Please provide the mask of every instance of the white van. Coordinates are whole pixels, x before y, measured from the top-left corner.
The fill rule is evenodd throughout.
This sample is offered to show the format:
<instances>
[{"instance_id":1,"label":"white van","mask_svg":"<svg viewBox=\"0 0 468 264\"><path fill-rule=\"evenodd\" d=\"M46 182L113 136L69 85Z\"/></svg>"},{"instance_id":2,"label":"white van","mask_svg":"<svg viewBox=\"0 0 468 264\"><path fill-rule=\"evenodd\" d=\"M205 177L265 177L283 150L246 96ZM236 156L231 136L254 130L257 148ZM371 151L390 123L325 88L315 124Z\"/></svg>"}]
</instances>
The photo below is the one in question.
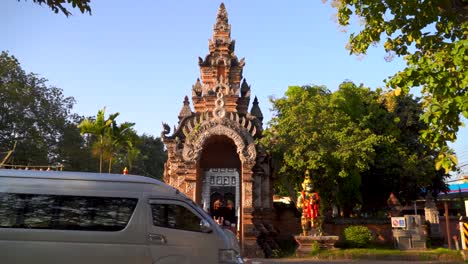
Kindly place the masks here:
<instances>
[{"instance_id":1,"label":"white van","mask_svg":"<svg viewBox=\"0 0 468 264\"><path fill-rule=\"evenodd\" d=\"M174 188L154 179L140 176L73 172L52 172L0 169L0 263L5 264L37 263L52 264L108 264L225 263L243 263L238 242L232 232L222 229L200 208L191 200Z\"/></svg>"}]
</instances>

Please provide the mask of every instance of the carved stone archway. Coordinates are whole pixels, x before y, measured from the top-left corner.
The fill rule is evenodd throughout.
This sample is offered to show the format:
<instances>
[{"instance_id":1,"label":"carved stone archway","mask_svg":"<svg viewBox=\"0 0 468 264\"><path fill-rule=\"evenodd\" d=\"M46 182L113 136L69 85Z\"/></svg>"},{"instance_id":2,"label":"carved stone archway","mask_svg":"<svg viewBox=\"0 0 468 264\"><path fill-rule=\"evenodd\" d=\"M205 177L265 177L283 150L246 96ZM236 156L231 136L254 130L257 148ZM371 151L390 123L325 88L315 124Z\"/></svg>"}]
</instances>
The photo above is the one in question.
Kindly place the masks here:
<instances>
[{"instance_id":1,"label":"carved stone archway","mask_svg":"<svg viewBox=\"0 0 468 264\"><path fill-rule=\"evenodd\" d=\"M255 163L256 154L255 143L253 137L245 131L238 131L242 129L237 124L230 122L226 122L227 120L216 119L214 120L206 121L199 130L194 133L190 134L191 139L186 141L186 142L183 146L182 154L185 161L198 161L204 144L207 139L212 136L225 136L233 141L236 146L239 157L243 163ZM229 123L229 125L234 127L233 129L226 124L223 123Z\"/></svg>"}]
</instances>

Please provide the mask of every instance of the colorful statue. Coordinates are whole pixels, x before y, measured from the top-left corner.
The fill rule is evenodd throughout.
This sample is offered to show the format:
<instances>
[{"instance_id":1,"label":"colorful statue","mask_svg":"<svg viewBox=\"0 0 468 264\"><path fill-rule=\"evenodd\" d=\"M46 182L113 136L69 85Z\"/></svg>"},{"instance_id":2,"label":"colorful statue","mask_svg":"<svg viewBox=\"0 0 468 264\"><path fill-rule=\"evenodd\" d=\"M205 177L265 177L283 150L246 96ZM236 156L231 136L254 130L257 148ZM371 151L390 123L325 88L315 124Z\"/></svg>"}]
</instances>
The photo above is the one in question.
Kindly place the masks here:
<instances>
[{"instance_id":1,"label":"colorful statue","mask_svg":"<svg viewBox=\"0 0 468 264\"><path fill-rule=\"evenodd\" d=\"M304 236L307 236L312 228L315 228L317 224L317 218L319 215L319 201L320 199L318 193L314 192L313 184L310 178L309 171L306 169L304 182L302 184L303 189L300 193L297 202L297 208L302 212L301 221L302 228Z\"/></svg>"}]
</instances>

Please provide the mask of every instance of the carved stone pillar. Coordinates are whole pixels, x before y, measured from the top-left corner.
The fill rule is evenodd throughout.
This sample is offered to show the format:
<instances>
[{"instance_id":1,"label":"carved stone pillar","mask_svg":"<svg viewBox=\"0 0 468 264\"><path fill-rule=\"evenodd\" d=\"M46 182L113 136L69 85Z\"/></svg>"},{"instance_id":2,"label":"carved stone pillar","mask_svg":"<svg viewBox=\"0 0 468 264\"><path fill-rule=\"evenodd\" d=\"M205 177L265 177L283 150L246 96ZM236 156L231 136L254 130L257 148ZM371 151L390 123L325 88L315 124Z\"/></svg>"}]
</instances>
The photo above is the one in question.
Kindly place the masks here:
<instances>
[{"instance_id":1,"label":"carved stone pillar","mask_svg":"<svg viewBox=\"0 0 468 264\"><path fill-rule=\"evenodd\" d=\"M253 203L253 173L252 169L253 167L251 163L252 162L245 161L247 162L243 162L242 169L242 189L243 195L242 193L243 207L245 209L252 209Z\"/></svg>"},{"instance_id":2,"label":"carved stone pillar","mask_svg":"<svg viewBox=\"0 0 468 264\"><path fill-rule=\"evenodd\" d=\"M186 163L185 164L185 189L183 190L185 194L193 200L196 201L197 195L197 172L196 163L194 162L188 162Z\"/></svg>"},{"instance_id":3,"label":"carved stone pillar","mask_svg":"<svg viewBox=\"0 0 468 264\"><path fill-rule=\"evenodd\" d=\"M249 163L244 163L242 173L242 201L243 205L242 212L241 244L244 257L264 257L262 250L257 243L257 232L254 225L253 212L254 212L253 203L253 174L252 170L253 166Z\"/></svg>"}]
</instances>

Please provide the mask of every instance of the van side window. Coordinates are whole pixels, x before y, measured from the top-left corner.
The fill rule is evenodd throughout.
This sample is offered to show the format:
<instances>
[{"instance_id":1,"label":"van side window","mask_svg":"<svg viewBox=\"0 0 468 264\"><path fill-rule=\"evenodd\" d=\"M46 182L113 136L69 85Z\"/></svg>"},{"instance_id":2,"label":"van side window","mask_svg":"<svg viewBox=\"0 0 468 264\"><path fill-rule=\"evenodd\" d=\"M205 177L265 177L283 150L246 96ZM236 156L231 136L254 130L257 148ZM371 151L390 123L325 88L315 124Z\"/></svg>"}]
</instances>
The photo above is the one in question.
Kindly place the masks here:
<instances>
[{"instance_id":1,"label":"van side window","mask_svg":"<svg viewBox=\"0 0 468 264\"><path fill-rule=\"evenodd\" d=\"M189 231L196 231L201 232L200 224L201 220L200 218L185 207L177 204L168 204L160 203L158 204L151 204L152 213L153 219L153 225L157 226L169 228L178 229Z\"/></svg>"},{"instance_id":2,"label":"van side window","mask_svg":"<svg viewBox=\"0 0 468 264\"><path fill-rule=\"evenodd\" d=\"M119 231L125 228L128 223L139 199L133 198L99 197L77 196L53 195L30 194L0 193L0 228L17 228L40 229L71 230L94 231Z\"/></svg>"}]
</instances>

